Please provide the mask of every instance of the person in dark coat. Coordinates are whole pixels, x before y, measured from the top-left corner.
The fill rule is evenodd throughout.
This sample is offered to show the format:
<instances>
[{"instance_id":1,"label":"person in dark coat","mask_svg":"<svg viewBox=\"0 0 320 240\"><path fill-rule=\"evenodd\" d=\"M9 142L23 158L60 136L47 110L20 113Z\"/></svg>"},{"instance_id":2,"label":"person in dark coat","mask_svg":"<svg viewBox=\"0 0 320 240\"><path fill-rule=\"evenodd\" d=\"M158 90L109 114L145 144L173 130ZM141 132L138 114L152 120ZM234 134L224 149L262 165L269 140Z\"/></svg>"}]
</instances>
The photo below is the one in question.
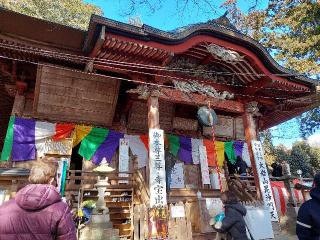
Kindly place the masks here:
<instances>
[{"instance_id":1,"label":"person in dark coat","mask_svg":"<svg viewBox=\"0 0 320 240\"><path fill-rule=\"evenodd\" d=\"M59 193L53 185L55 174L55 169L44 163L39 163L32 167L30 174L29 181L31 183L17 192L15 199L11 199L0 206L0 240L76 240L76 230L71 213L67 204L63 202Z\"/></svg>"},{"instance_id":2,"label":"person in dark coat","mask_svg":"<svg viewBox=\"0 0 320 240\"><path fill-rule=\"evenodd\" d=\"M227 239L238 240L248 240L246 230L246 225L244 220L244 216L247 214L246 208L239 203L235 194L229 191L227 191L223 193L222 192L221 199L224 205L225 211L225 217L222 221L222 223L221 228L215 228L217 232L226 233L227 233L229 238Z\"/></svg>"},{"instance_id":3,"label":"person in dark coat","mask_svg":"<svg viewBox=\"0 0 320 240\"><path fill-rule=\"evenodd\" d=\"M302 204L299 210L297 219L296 228L296 233L299 239L300 240L320 240L320 173L316 173L314 180L314 188L310 192L311 199Z\"/></svg>"},{"instance_id":4,"label":"person in dark coat","mask_svg":"<svg viewBox=\"0 0 320 240\"><path fill-rule=\"evenodd\" d=\"M275 177L282 177L283 175L282 166L279 164L275 162L271 164L271 166L273 170L272 171L272 176Z\"/></svg>"},{"instance_id":5,"label":"person in dark coat","mask_svg":"<svg viewBox=\"0 0 320 240\"><path fill-rule=\"evenodd\" d=\"M243 176L247 176L247 169L248 167L245 161L239 156L237 158L236 166L236 170L239 175Z\"/></svg>"}]
</instances>

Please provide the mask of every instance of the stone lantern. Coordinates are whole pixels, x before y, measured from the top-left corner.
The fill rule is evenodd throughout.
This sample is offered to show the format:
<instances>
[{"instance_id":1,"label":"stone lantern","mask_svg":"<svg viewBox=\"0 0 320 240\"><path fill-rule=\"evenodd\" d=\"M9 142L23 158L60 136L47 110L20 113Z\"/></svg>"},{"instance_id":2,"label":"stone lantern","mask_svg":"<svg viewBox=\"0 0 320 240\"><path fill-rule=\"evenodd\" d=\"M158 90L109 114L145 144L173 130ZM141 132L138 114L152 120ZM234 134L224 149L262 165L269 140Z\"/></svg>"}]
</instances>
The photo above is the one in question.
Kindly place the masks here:
<instances>
[{"instance_id":1,"label":"stone lantern","mask_svg":"<svg viewBox=\"0 0 320 240\"><path fill-rule=\"evenodd\" d=\"M110 220L109 210L104 201L105 193L109 184L107 174L114 171L116 169L111 168L104 158L99 166L92 170L98 173L98 179L96 185L95 183L95 188L97 188L98 194L98 199L96 205L96 207L93 212L91 218L90 222L83 230L81 234L81 239L92 240L102 240L106 239L115 240L119 240L119 230L112 228L113 226Z\"/></svg>"}]
</instances>

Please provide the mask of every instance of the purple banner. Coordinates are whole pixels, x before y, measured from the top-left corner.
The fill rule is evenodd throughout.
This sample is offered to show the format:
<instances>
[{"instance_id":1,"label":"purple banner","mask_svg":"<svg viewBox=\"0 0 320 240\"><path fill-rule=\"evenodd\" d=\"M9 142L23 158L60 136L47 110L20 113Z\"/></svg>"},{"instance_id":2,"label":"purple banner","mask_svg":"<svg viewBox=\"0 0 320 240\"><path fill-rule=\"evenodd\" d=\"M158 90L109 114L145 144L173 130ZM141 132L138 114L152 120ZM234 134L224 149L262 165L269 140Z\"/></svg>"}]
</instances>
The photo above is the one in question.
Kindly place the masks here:
<instances>
[{"instance_id":1,"label":"purple banner","mask_svg":"<svg viewBox=\"0 0 320 240\"><path fill-rule=\"evenodd\" d=\"M36 159L35 135L35 126L36 122L34 120L28 119L17 118L15 119L14 128L13 144L12 151L12 161L19 161L32 160Z\"/></svg>"},{"instance_id":2,"label":"purple banner","mask_svg":"<svg viewBox=\"0 0 320 240\"><path fill-rule=\"evenodd\" d=\"M110 130L108 135L105 140L99 147L92 158L92 162L97 165L99 165L103 159L104 158L110 163L114 154L119 146L119 140L124 137L124 134Z\"/></svg>"}]
</instances>

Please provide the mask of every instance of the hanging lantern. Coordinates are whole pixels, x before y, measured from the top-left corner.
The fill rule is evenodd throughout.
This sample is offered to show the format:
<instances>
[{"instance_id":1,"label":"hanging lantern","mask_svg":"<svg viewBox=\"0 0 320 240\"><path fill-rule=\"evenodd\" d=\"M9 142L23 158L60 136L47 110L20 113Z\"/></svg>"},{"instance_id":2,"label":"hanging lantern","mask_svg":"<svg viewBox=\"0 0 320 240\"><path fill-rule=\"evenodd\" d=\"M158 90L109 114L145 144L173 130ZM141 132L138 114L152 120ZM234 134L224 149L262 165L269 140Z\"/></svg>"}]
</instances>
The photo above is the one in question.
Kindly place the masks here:
<instances>
[{"instance_id":1,"label":"hanging lantern","mask_svg":"<svg viewBox=\"0 0 320 240\"><path fill-rule=\"evenodd\" d=\"M202 126L209 127L211 127L217 124L218 119L216 114L214 110L209 108L205 106L199 108L197 114L198 120Z\"/></svg>"}]
</instances>

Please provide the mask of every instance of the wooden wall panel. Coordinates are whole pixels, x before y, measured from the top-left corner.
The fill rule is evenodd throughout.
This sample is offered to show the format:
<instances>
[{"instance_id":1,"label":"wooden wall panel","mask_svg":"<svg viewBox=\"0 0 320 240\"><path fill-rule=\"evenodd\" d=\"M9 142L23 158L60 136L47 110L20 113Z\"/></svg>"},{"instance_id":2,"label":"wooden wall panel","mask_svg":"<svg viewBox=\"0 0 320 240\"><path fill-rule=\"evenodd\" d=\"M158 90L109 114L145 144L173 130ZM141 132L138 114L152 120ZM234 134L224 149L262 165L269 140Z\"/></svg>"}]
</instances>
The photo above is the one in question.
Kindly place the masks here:
<instances>
[{"instance_id":1,"label":"wooden wall panel","mask_svg":"<svg viewBox=\"0 0 320 240\"><path fill-rule=\"evenodd\" d=\"M218 122L216 126L215 124L215 132L216 136L227 137L233 138L234 133L233 129L234 130L233 118L232 117L224 116L219 115L218 118Z\"/></svg>"},{"instance_id":2,"label":"wooden wall panel","mask_svg":"<svg viewBox=\"0 0 320 240\"><path fill-rule=\"evenodd\" d=\"M33 106L33 113L34 117L43 118L54 120L72 122L80 122L111 127L112 123L119 90L119 81L110 78L91 75L66 69L59 69L52 66L38 66L37 80L35 92L35 98Z\"/></svg>"},{"instance_id":3,"label":"wooden wall panel","mask_svg":"<svg viewBox=\"0 0 320 240\"><path fill-rule=\"evenodd\" d=\"M236 139L239 140L245 140L244 126L242 117L239 117L235 119L235 127Z\"/></svg>"},{"instance_id":4,"label":"wooden wall panel","mask_svg":"<svg viewBox=\"0 0 320 240\"><path fill-rule=\"evenodd\" d=\"M192 188L196 189L201 187L201 182L200 175L201 177L200 169L199 165L184 165L184 175L185 173L184 179L186 188Z\"/></svg>"},{"instance_id":5,"label":"wooden wall panel","mask_svg":"<svg viewBox=\"0 0 320 240\"><path fill-rule=\"evenodd\" d=\"M146 132L148 128L148 107L146 102L138 101L133 102L133 103L129 113L128 122L128 128L134 130L140 130L144 132ZM159 104L159 116L160 128L166 131L171 131L172 127L172 122L174 114L174 104L172 103L160 101Z\"/></svg>"},{"instance_id":6,"label":"wooden wall panel","mask_svg":"<svg viewBox=\"0 0 320 240\"><path fill-rule=\"evenodd\" d=\"M144 132L146 132L148 127L148 107L146 102L136 101L134 101L130 110L128 118L128 126L126 126L130 129L136 130L140 130Z\"/></svg>"}]
</instances>

